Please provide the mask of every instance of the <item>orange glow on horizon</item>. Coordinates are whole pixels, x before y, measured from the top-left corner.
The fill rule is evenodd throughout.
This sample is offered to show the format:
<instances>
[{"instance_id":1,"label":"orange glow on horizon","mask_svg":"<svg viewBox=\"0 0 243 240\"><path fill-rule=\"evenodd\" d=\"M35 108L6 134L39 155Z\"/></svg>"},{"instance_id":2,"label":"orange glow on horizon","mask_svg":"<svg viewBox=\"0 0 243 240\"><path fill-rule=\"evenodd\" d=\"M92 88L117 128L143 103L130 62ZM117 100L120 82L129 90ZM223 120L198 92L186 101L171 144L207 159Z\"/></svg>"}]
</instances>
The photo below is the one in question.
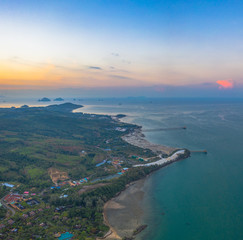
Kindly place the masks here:
<instances>
[{"instance_id":1,"label":"orange glow on horizon","mask_svg":"<svg viewBox=\"0 0 243 240\"><path fill-rule=\"evenodd\" d=\"M51 60L45 61L35 62L19 59L10 59L5 61L0 61L0 89L45 89L68 88L95 88L118 87L150 87L152 86L155 92L164 92L167 85L178 87L186 86L191 84L188 75L185 73L180 74L169 71L162 71L156 72L156 69L144 69L139 65L129 71L123 71L117 68L112 69L108 66L96 64L90 66L79 63L74 64L69 61L61 63L52 63ZM219 80L215 82L219 85L219 89L230 89L234 87L234 83L232 79L226 80ZM200 83L199 81L198 85L200 88Z\"/></svg>"},{"instance_id":2,"label":"orange glow on horizon","mask_svg":"<svg viewBox=\"0 0 243 240\"><path fill-rule=\"evenodd\" d=\"M78 67L62 66L48 63L42 64L33 63L18 62L2 61L0 64L0 87L3 89L15 89L48 88L54 88L91 87L108 87L131 86L148 86L150 83L146 76L138 76L142 74L132 74L134 73L124 74L120 75L119 73L115 73L104 70L97 70L89 69L89 67L77 68Z\"/></svg>"},{"instance_id":3,"label":"orange glow on horizon","mask_svg":"<svg viewBox=\"0 0 243 240\"><path fill-rule=\"evenodd\" d=\"M14 88L17 86L26 86L30 85L33 86L37 86L50 85L50 84L48 80L51 76L51 81L56 82L60 81L60 76L52 72L55 68L55 66L50 64L45 66L46 67L41 68L30 66L22 66L14 64L8 64L0 62L0 85L3 86L13 86Z\"/></svg>"}]
</instances>

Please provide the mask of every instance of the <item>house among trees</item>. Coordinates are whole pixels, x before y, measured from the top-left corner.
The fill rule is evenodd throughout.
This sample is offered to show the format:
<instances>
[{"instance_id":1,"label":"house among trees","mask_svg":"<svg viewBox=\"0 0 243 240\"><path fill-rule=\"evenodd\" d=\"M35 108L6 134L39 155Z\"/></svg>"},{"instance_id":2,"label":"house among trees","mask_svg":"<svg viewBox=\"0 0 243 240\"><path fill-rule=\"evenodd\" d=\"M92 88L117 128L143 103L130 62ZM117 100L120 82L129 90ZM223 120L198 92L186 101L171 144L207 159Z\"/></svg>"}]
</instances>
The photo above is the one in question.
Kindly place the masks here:
<instances>
[{"instance_id":1,"label":"house among trees","mask_svg":"<svg viewBox=\"0 0 243 240\"><path fill-rule=\"evenodd\" d=\"M38 205L40 202L34 199L29 199L31 200L27 200L26 203L31 206L36 205Z\"/></svg>"},{"instance_id":2,"label":"house among trees","mask_svg":"<svg viewBox=\"0 0 243 240\"><path fill-rule=\"evenodd\" d=\"M8 203L8 204L11 203L18 202L23 200L23 196L17 193L12 193L8 194L8 195L4 197L4 201Z\"/></svg>"},{"instance_id":3,"label":"house among trees","mask_svg":"<svg viewBox=\"0 0 243 240\"><path fill-rule=\"evenodd\" d=\"M10 219L8 220L8 224L12 225L14 222L14 220Z\"/></svg>"},{"instance_id":4,"label":"house among trees","mask_svg":"<svg viewBox=\"0 0 243 240\"><path fill-rule=\"evenodd\" d=\"M61 236L57 239L62 240L68 240L72 239L73 236L74 235L68 232L65 233L61 234Z\"/></svg>"},{"instance_id":5,"label":"house among trees","mask_svg":"<svg viewBox=\"0 0 243 240\"><path fill-rule=\"evenodd\" d=\"M46 226L46 224L42 222L42 223L39 224L39 226L44 227Z\"/></svg>"},{"instance_id":6,"label":"house among trees","mask_svg":"<svg viewBox=\"0 0 243 240\"><path fill-rule=\"evenodd\" d=\"M0 224L0 229L2 229L6 227L4 224Z\"/></svg>"},{"instance_id":7,"label":"house among trees","mask_svg":"<svg viewBox=\"0 0 243 240\"><path fill-rule=\"evenodd\" d=\"M25 219L29 217L27 214L23 214L22 217Z\"/></svg>"},{"instance_id":8,"label":"house among trees","mask_svg":"<svg viewBox=\"0 0 243 240\"><path fill-rule=\"evenodd\" d=\"M36 212L33 211L29 212L30 217L31 216L34 216L36 214L34 213Z\"/></svg>"}]
</instances>

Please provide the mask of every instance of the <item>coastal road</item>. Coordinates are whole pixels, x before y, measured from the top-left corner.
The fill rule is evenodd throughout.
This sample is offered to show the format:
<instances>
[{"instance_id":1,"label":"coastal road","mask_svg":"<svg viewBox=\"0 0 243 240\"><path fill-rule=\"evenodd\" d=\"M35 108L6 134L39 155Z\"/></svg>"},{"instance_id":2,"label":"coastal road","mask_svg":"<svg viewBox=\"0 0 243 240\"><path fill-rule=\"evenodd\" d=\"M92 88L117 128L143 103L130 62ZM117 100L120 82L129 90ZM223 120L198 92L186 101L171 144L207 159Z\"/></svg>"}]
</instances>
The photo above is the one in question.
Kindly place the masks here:
<instances>
[{"instance_id":1,"label":"coastal road","mask_svg":"<svg viewBox=\"0 0 243 240\"><path fill-rule=\"evenodd\" d=\"M5 198L3 197L0 201L4 208L5 208L11 213L10 216L10 217L15 215L15 213L16 211L10 207L5 203L3 199Z\"/></svg>"}]
</instances>

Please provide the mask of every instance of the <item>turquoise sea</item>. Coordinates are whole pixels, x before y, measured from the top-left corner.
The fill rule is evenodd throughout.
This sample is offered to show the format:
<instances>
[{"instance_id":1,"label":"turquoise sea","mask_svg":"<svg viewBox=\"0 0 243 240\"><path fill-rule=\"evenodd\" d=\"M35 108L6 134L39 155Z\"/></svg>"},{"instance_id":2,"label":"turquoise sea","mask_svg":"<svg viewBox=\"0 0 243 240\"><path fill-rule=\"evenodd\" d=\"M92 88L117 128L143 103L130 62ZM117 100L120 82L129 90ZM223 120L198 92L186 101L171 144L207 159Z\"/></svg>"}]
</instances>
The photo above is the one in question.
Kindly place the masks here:
<instances>
[{"instance_id":1,"label":"turquoise sea","mask_svg":"<svg viewBox=\"0 0 243 240\"><path fill-rule=\"evenodd\" d=\"M156 143L178 147L184 147L190 150L197 150L206 149L209 154L193 153L191 157L168 166L156 172L149 177L145 184L146 191L144 201L145 217L144 221L149 227L136 238L146 240L216 240L243 240L243 100L205 100L197 99L187 100L170 100L159 100L117 103L116 101L104 103L95 106L94 104L84 108L86 112L107 113L124 113L129 116L124 120L141 125L145 128L171 128L181 126L186 126L187 130L174 130L151 132L146 133L147 139Z\"/></svg>"},{"instance_id":2,"label":"turquoise sea","mask_svg":"<svg viewBox=\"0 0 243 240\"><path fill-rule=\"evenodd\" d=\"M145 212L144 221L148 225L147 229L138 236L138 240L243 240L243 100L211 99L169 99L165 100L145 99L109 99L111 100L77 102L86 106L80 110L85 112L114 114L121 113L128 114L124 121L141 125L145 128L169 128L187 126L187 130L170 130L145 133L147 139L152 142L160 144L197 150L206 149L209 154L195 153L189 158L172 164L152 174L145 183L145 195L143 203Z\"/></svg>"}]
</instances>

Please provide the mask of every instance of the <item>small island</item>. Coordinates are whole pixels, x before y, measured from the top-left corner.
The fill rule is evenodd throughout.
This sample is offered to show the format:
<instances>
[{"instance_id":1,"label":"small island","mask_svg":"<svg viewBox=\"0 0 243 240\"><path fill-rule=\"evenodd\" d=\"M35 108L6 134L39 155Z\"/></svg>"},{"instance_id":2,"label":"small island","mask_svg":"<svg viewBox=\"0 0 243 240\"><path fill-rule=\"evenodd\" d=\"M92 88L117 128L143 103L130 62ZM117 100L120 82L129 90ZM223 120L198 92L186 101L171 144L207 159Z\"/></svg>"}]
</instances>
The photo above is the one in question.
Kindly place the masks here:
<instances>
[{"instance_id":1,"label":"small island","mask_svg":"<svg viewBox=\"0 0 243 240\"><path fill-rule=\"evenodd\" d=\"M54 101L64 101L64 99L60 97L56 98L55 97Z\"/></svg>"},{"instance_id":2,"label":"small island","mask_svg":"<svg viewBox=\"0 0 243 240\"><path fill-rule=\"evenodd\" d=\"M29 108L29 106L27 105L23 105L19 108ZM13 107L12 106L12 108L13 108Z\"/></svg>"},{"instance_id":3,"label":"small island","mask_svg":"<svg viewBox=\"0 0 243 240\"><path fill-rule=\"evenodd\" d=\"M50 102L51 100L49 98L45 97L42 98L37 101L42 102Z\"/></svg>"}]
</instances>

